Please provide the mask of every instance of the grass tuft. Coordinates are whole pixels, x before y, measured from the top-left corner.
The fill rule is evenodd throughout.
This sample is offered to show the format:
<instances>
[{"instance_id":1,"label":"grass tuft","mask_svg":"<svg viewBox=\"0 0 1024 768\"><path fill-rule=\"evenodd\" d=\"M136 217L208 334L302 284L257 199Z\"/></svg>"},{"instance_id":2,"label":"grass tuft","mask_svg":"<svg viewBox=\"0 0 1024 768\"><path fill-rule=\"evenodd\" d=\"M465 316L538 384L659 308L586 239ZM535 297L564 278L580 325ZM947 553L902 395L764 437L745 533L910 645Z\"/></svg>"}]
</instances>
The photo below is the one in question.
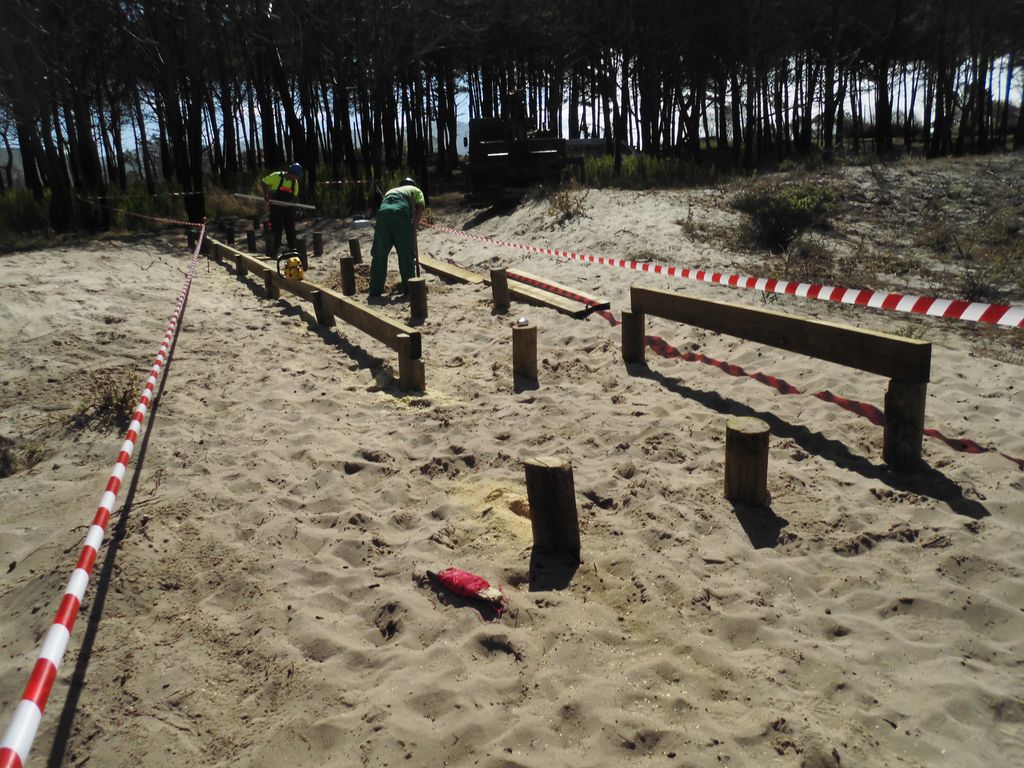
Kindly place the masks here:
<instances>
[{"instance_id":1,"label":"grass tuft","mask_svg":"<svg viewBox=\"0 0 1024 768\"><path fill-rule=\"evenodd\" d=\"M116 429L124 431L131 422L140 391L139 378L136 372L129 368L96 371L89 376L78 407L72 418L71 427L78 429L89 428L100 431Z\"/></svg>"},{"instance_id":2,"label":"grass tuft","mask_svg":"<svg viewBox=\"0 0 1024 768\"><path fill-rule=\"evenodd\" d=\"M784 184L761 184L736 196L732 202L733 207L750 217L749 237L756 244L767 248L776 253L784 253L799 236L813 227L823 226L836 211L837 195L828 188L806 181Z\"/></svg>"},{"instance_id":3,"label":"grass tuft","mask_svg":"<svg viewBox=\"0 0 1024 768\"><path fill-rule=\"evenodd\" d=\"M554 219L556 224L563 224L575 218L585 216L587 209L585 203L589 191L585 191L574 181L569 181L563 185L548 198L548 214Z\"/></svg>"}]
</instances>

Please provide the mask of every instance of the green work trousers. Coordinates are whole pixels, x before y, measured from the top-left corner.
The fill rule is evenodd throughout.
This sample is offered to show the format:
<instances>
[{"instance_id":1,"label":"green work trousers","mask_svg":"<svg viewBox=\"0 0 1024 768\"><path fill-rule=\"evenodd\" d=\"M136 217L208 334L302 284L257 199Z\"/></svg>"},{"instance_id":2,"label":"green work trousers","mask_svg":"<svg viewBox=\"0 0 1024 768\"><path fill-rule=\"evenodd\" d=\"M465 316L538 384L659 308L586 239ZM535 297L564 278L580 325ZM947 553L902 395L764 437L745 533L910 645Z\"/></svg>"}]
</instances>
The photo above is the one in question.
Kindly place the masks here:
<instances>
[{"instance_id":1,"label":"green work trousers","mask_svg":"<svg viewBox=\"0 0 1024 768\"><path fill-rule=\"evenodd\" d=\"M369 287L369 294L382 294L387 278L388 257L393 246L397 252L399 270L403 288L407 288L408 280L414 277L415 268L414 264L416 241L412 223L407 213L401 212L380 211L376 219L374 239L371 252L372 256Z\"/></svg>"}]
</instances>

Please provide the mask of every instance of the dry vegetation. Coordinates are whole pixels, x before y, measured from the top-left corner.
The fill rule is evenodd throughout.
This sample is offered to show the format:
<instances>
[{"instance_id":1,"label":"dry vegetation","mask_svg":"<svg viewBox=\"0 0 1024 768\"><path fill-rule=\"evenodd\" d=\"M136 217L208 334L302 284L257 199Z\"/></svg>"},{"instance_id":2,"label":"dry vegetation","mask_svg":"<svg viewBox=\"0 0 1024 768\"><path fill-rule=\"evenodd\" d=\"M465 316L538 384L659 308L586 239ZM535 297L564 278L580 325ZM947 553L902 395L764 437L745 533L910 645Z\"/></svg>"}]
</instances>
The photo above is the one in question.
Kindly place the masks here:
<instances>
[{"instance_id":1,"label":"dry vegetation","mask_svg":"<svg viewBox=\"0 0 1024 768\"><path fill-rule=\"evenodd\" d=\"M78 407L69 422L74 429L90 428L102 431L116 429L123 432L129 425L140 394L139 377L133 369L129 368L99 370L90 374L84 384Z\"/></svg>"},{"instance_id":2,"label":"dry vegetation","mask_svg":"<svg viewBox=\"0 0 1024 768\"><path fill-rule=\"evenodd\" d=\"M920 160L910 158L887 165L849 166L819 171L781 174L778 179L736 183L733 192L736 207L751 214L750 223L718 242L751 253L772 252L761 265L764 273L805 281L879 288L987 302L1018 303L1024 298L1024 175L1016 154L983 158Z\"/></svg>"}]
</instances>

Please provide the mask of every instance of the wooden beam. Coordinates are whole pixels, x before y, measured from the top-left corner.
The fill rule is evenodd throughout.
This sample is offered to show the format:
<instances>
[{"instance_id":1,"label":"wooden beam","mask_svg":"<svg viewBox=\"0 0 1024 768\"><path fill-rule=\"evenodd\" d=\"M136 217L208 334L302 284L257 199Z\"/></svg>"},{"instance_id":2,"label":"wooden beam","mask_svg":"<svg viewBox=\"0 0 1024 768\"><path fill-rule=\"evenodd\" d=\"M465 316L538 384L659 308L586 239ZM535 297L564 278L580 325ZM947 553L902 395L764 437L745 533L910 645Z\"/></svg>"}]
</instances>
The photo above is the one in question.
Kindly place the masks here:
<instances>
[{"instance_id":1,"label":"wooden beam","mask_svg":"<svg viewBox=\"0 0 1024 768\"><path fill-rule=\"evenodd\" d=\"M590 313L591 309L585 305L542 289L514 281L509 281L508 291L511 296L523 301L551 308L574 317L583 317Z\"/></svg>"},{"instance_id":2,"label":"wooden beam","mask_svg":"<svg viewBox=\"0 0 1024 768\"><path fill-rule=\"evenodd\" d=\"M319 303L319 310L324 316L331 315L366 333L395 351L399 351L401 344L408 344L409 360L419 360L422 355L422 342L420 332L312 281L302 281L290 280L278 274L269 262L241 252L232 247L220 244L235 260L241 260L247 269L261 276L273 287ZM399 337L404 334L409 336L408 342L401 342Z\"/></svg>"},{"instance_id":3,"label":"wooden beam","mask_svg":"<svg viewBox=\"0 0 1024 768\"><path fill-rule=\"evenodd\" d=\"M536 382L538 376L537 353L537 326L529 323L521 326L517 325L512 328L513 354L513 376L520 377Z\"/></svg>"},{"instance_id":4,"label":"wooden beam","mask_svg":"<svg viewBox=\"0 0 1024 768\"><path fill-rule=\"evenodd\" d=\"M508 289L508 282L505 268L490 269L490 284L492 291L492 303L495 311L501 313L507 312L510 306L510 297Z\"/></svg>"},{"instance_id":5,"label":"wooden beam","mask_svg":"<svg viewBox=\"0 0 1024 768\"><path fill-rule=\"evenodd\" d=\"M633 310L622 310L621 315L621 325L622 355L624 362L634 364L644 364L646 360L645 335L645 315L641 312L637 312Z\"/></svg>"},{"instance_id":6,"label":"wooden beam","mask_svg":"<svg viewBox=\"0 0 1024 768\"><path fill-rule=\"evenodd\" d=\"M888 377L904 383L915 384L928 382L930 378L931 343L832 323L796 317L777 312L687 296L676 293L633 286L631 290L631 305L634 313L643 313L742 338Z\"/></svg>"},{"instance_id":7,"label":"wooden beam","mask_svg":"<svg viewBox=\"0 0 1024 768\"><path fill-rule=\"evenodd\" d=\"M767 477L770 430L768 424L757 418L732 416L727 419L726 430L724 482L724 494L727 499L755 507L762 507L768 499Z\"/></svg>"},{"instance_id":8,"label":"wooden beam","mask_svg":"<svg viewBox=\"0 0 1024 768\"><path fill-rule=\"evenodd\" d=\"M339 258L340 280L343 295L347 296L351 296L355 295L356 289L355 276L353 262L351 256L343 256Z\"/></svg>"},{"instance_id":9,"label":"wooden beam","mask_svg":"<svg viewBox=\"0 0 1024 768\"><path fill-rule=\"evenodd\" d=\"M353 300L322 287L316 286L321 291L324 309L339 319L366 333L395 351L399 350L399 336L406 333L410 338L410 359L417 359L421 358L421 335L419 331L397 322Z\"/></svg>"},{"instance_id":10,"label":"wooden beam","mask_svg":"<svg viewBox=\"0 0 1024 768\"><path fill-rule=\"evenodd\" d=\"M420 255L419 262L422 269L437 276L457 282L477 285L487 283L486 279L482 276L467 269L438 260L428 256Z\"/></svg>"},{"instance_id":11,"label":"wooden beam","mask_svg":"<svg viewBox=\"0 0 1024 768\"><path fill-rule=\"evenodd\" d=\"M540 277L516 268L508 268L507 273L509 279L527 283L539 283L553 287L555 293L563 296L562 292L572 295L564 297L574 301L578 301L572 296L577 296L585 301L579 302L583 304L591 311L610 308L610 301L592 296L578 289L562 285L546 278ZM544 287L539 290L546 290Z\"/></svg>"},{"instance_id":12,"label":"wooden beam","mask_svg":"<svg viewBox=\"0 0 1024 768\"><path fill-rule=\"evenodd\" d=\"M572 467L570 462L554 457L538 457L524 461L525 474L534 546L542 550L571 556L576 562L580 561L580 536Z\"/></svg>"}]
</instances>

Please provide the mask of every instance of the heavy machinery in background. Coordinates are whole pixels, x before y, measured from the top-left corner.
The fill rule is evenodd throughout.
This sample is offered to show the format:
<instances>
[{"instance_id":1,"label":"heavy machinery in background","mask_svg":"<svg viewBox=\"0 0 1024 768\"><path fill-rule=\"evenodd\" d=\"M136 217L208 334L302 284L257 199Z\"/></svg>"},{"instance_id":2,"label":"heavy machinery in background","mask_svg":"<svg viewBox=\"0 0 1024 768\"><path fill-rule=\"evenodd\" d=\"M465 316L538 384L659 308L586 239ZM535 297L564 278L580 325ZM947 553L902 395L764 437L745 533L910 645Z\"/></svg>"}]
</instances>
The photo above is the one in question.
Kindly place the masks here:
<instances>
[{"instance_id":1,"label":"heavy machinery in background","mask_svg":"<svg viewBox=\"0 0 1024 768\"><path fill-rule=\"evenodd\" d=\"M567 140L540 133L526 113L525 95L518 92L511 95L504 118L474 118L469 121L468 154L468 171L470 182L468 201L474 207L488 207L519 196L539 185L556 186L562 181L566 168L573 163L567 156Z\"/></svg>"}]
</instances>

